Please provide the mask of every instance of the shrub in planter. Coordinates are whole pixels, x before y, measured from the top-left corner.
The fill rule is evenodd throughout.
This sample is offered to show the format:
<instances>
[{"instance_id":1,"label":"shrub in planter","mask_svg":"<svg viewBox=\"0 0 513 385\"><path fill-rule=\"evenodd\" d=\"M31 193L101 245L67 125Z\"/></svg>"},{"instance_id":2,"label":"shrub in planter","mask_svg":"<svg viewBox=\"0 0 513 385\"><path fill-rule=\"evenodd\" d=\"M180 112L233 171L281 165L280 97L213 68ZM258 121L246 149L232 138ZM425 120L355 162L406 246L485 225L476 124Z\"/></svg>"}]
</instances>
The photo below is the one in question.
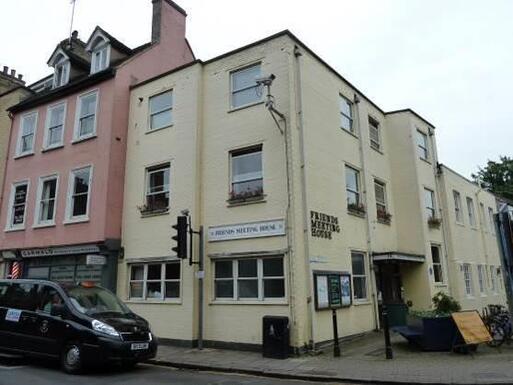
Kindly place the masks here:
<instances>
[{"instance_id":1,"label":"shrub in planter","mask_svg":"<svg viewBox=\"0 0 513 385\"><path fill-rule=\"evenodd\" d=\"M442 222L440 218L434 217L430 217L428 220L428 225L433 228L439 228Z\"/></svg>"},{"instance_id":2,"label":"shrub in planter","mask_svg":"<svg viewBox=\"0 0 513 385\"><path fill-rule=\"evenodd\" d=\"M387 224L391 222L392 215L385 210L377 210L377 219L382 222L387 223Z\"/></svg>"},{"instance_id":3,"label":"shrub in planter","mask_svg":"<svg viewBox=\"0 0 513 385\"><path fill-rule=\"evenodd\" d=\"M347 205L347 209L352 212L362 215L364 215L366 211L365 212L365 208L363 204L350 203Z\"/></svg>"}]
</instances>

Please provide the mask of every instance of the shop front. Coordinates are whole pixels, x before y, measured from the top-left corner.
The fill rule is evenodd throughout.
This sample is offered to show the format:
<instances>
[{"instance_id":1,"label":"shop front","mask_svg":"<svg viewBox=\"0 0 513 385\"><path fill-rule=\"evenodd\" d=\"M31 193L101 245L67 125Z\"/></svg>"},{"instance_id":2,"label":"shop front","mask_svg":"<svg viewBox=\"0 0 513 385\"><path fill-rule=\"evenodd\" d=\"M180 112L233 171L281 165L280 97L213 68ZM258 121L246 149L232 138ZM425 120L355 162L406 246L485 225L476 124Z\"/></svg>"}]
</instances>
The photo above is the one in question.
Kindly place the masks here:
<instances>
[{"instance_id":1,"label":"shop front","mask_svg":"<svg viewBox=\"0 0 513 385\"><path fill-rule=\"evenodd\" d=\"M7 277L15 277L29 279L41 279L67 283L74 283L84 281L92 281L115 292L116 287L117 265L120 250L118 242L104 242L106 243L54 247L31 249L11 250L2 252L3 259L7 262Z\"/></svg>"}]
</instances>

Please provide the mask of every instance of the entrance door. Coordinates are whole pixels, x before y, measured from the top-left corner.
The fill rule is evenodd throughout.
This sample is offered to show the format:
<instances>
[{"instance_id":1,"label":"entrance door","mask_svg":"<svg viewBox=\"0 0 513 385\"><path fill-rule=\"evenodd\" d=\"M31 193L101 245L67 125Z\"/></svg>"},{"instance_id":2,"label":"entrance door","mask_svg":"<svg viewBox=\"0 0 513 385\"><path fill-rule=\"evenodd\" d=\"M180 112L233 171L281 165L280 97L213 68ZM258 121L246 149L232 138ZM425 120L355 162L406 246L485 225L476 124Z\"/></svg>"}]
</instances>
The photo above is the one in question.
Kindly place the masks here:
<instances>
[{"instance_id":1,"label":"entrance door","mask_svg":"<svg viewBox=\"0 0 513 385\"><path fill-rule=\"evenodd\" d=\"M398 263L380 263L376 273L376 279L378 291L381 293L382 303L387 306L388 316L390 326L402 326L406 324L406 317L408 310L407 306L404 303L402 296L402 284L401 280L400 267ZM380 319L382 314L382 304L379 305Z\"/></svg>"}]
</instances>

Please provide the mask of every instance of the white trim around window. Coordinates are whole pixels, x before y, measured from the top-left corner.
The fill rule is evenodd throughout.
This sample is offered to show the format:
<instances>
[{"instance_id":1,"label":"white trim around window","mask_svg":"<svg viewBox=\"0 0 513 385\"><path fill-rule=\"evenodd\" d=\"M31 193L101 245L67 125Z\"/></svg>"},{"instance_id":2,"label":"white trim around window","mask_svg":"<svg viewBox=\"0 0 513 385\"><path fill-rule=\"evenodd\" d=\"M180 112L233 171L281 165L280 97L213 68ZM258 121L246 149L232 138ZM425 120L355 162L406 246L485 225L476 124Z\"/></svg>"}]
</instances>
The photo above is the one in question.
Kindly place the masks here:
<instances>
[{"instance_id":1,"label":"white trim around window","mask_svg":"<svg viewBox=\"0 0 513 385\"><path fill-rule=\"evenodd\" d=\"M16 157L20 157L34 153L34 149L37 130L38 120L38 111L32 111L21 116L18 132L18 137L16 147ZM27 127L27 130L25 130L26 124L30 124L33 126L31 127ZM31 123L30 123L29 119L33 119Z\"/></svg>"},{"instance_id":2,"label":"white trim around window","mask_svg":"<svg viewBox=\"0 0 513 385\"><path fill-rule=\"evenodd\" d=\"M58 174L51 175L39 178L37 191L33 226L34 228L55 226L55 220L59 182L59 178ZM45 190L46 182L50 183L55 180L55 185L53 189L53 194L52 194L50 185L50 191ZM43 215L46 218L42 218Z\"/></svg>"},{"instance_id":3,"label":"white trim around window","mask_svg":"<svg viewBox=\"0 0 513 385\"><path fill-rule=\"evenodd\" d=\"M47 109L45 127L43 145L43 150L47 150L60 147L63 145L63 140L64 136L66 119L67 111L67 102L65 101L49 106ZM52 114L56 111L62 108L62 121L54 122L52 118ZM57 131L56 136L53 135L53 131ZM52 140L56 138L59 140ZM57 133L60 131L60 134Z\"/></svg>"},{"instance_id":4,"label":"white trim around window","mask_svg":"<svg viewBox=\"0 0 513 385\"><path fill-rule=\"evenodd\" d=\"M76 168L70 171L68 182L68 186L66 208L66 214L65 218L64 223L70 223L85 222L89 220L90 205L91 199L91 189L93 178L93 166L91 165L82 167ZM85 192L76 193L74 190L75 185L74 183L76 175L80 172L88 170L89 174L88 185L88 189L87 193ZM86 193L87 195L86 209L84 214L77 215L73 215L74 205L75 200L79 196L85 195Z\"/></svg>"},{"instance_id":5,"label":"white trim around window","mask_svg":"<svg viewBox=\"0 0 513 385\"><path fill-rule=\"evenodd\" d=\"M103 41L97 44L91 53L91 65L90 74L94 74L98 72L102 71L108 68L110 64L111 48L110 44L106 41L102 39Z\"/></svg>"},{"instance_id":6,"label":"white trim around window","mask_svg":"<svg viewBox=\"0 0 513 385\"><path fill-rule=\"evenodd\" d=\"M144 263L133 263L128 266L128 280L127 297L128 301L144 301L153 302L158 301L181 302L181 289L182 265L181 260L169 260L167 261L160 261Z\"/></svg>"},{"instance_id":7,"label":"white trim around window","mask_svg":"<svg viewBox=\"0 0 513 385\"><path fill-rule=\"evenodd\" d=\"M7 222L6 223L5 231L11 231L24 230L26 221L27 205L28 197L30 189L30 180L25 180L19 182L13 183L11 187L11 191L9 201ZM23 207L23 222L14 224L13 224L15 209L15 200L16 190L20 187L24 187L22 186L26 186L25 194L23 203L16 202L16 207Z\"/></svg>"},{"instance_id":8,"label":"white trim around window","mask_svg":"<svg viewBox=\"0 0 513 385\"><path fill-rule=\"evenodd\" d=\"M74 127L73 138L73 142L77 142L91 138L96 136L97 132L98 111L99 101L99 90L95 89L82 94L77 96L76 103L76 109ZM82 111L82 100L92 96L95 95L94 112L88 111L83 114ZM85 129L86 122L92 122L92 128L89 132L83 133L82 130L82 123Z\"/></svg>"}]
</instances>

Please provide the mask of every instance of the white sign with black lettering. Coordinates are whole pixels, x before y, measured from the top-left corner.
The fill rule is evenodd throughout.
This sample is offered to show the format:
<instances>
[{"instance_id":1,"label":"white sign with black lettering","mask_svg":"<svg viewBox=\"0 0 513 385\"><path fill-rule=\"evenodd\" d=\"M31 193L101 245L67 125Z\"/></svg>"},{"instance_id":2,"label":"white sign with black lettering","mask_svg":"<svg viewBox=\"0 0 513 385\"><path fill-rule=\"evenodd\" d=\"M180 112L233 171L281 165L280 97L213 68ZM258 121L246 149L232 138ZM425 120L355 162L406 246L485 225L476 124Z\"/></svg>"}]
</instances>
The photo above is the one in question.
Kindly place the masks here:
<instances>
[{"instance_id":1,"label":"white sign with black lettering","mask_svg":"<svg viewBox=\"0 0 513 385\"><path fill-rule=\"evenodd\" d=\"M215 226L209 227L208 233L210 242L219 241L264 237L277 236L285 235L285 219L277 219L275 220L270 220L255 222L238 224Z\"/></svg>"},{"instance_id":2,"label":"white sign with black lettering","mask_svg":"<svg viewBox=\"0 0 513 385\"><path fill-rule=\"evenodd\" d=\"M86 264L89 265L105 265L106 263L106 257L101 255L90 254L86 256Z\"/></svg>"},{"instance_id":3,"label":"white sign with black lettering","mask_svg":"<svg viewBox=\"0 0 513 385\"><path fill-rule=\"evenodd\" d=\"M12 309L8 309L5 319L7 321L15 322L19 322L22 310Z\"/></svg>"}]
</instances>

